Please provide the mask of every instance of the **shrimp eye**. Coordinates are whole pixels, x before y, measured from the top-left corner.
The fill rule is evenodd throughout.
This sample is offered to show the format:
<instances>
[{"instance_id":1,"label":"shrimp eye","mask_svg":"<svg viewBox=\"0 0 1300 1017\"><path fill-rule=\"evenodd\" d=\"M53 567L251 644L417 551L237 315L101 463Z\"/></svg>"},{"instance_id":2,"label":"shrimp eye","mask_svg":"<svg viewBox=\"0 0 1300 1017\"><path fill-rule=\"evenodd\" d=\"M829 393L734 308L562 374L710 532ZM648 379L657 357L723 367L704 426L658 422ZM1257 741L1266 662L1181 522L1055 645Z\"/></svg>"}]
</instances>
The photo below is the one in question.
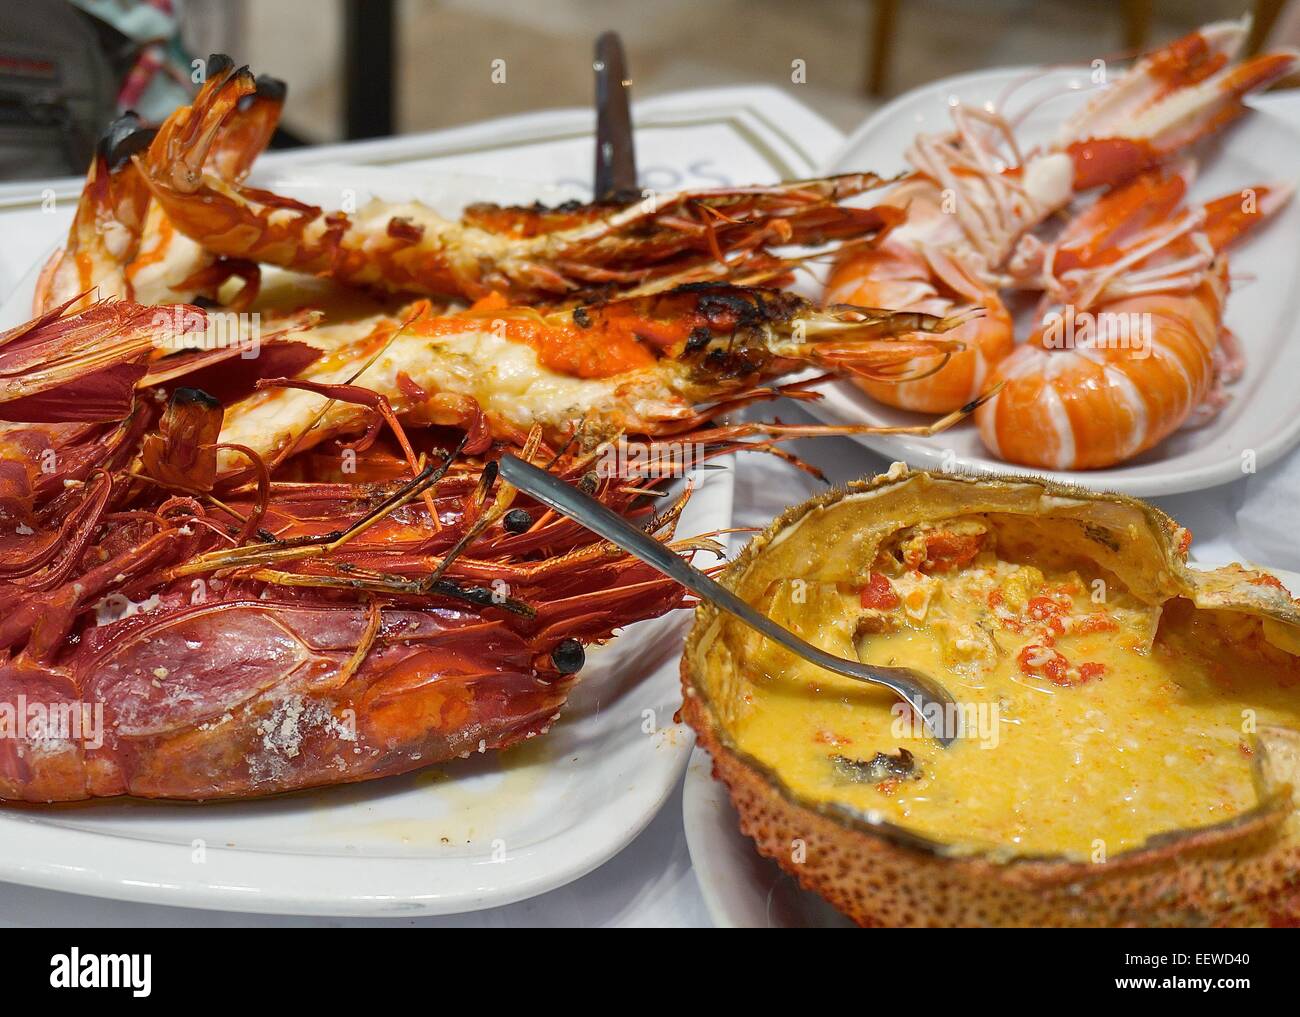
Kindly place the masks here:
<instances>
[{"instance_id":1,"label":"shrimp eye","mask_svg":"<svg viewBox=\"0 0 1300 1017\"><path fill-rule=\"evenodd\" d=\"M583 646L578 640L570 638L559 643L552 652L551 657L553 664L561 674L573 674L580 670L585 662L585 651Z\"/></svg>"},{"instance_id":2,"label":"shrimp eye","mask_svg":"<svg viewBox=\"0 0 1300 1017\"><path fill-rule=\"evenodd\" d=\"M699 326L692 330L687 339L685 347L687 351L694 352L700 350L710 342L712 338L712 333L706 326Z\"/></svg>"},{"instance_id":3,"label":"shrimp eye","mask_svg":"<svg viewBox=\"0 0 1300 1017\"><path fill-rule=\"evenodd\" d=\"M503 527L507 533L518 534L526 532L533 524L533 517L526 509L516 508L508 511L503 518Z\"/></svg>"}]
</instances>

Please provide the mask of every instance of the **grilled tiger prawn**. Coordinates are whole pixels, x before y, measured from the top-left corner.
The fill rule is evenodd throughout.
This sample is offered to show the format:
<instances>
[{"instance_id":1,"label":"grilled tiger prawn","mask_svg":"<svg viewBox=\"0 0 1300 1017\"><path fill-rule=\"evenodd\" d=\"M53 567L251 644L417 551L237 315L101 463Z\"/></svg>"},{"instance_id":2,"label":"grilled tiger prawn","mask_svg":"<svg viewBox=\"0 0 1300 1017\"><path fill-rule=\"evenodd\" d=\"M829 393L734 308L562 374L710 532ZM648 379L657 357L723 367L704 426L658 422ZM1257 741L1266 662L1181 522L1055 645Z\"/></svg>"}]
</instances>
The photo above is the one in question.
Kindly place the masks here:
<instances>
[{"instance_id":1,"label":"grilled tiger prawn","mask_svg":"<svg viewBox=\"0 0 1300 1017\"><path fill-rule=\"evenodd\" d=\"M413 423L464 424L466 407L475 418L481 410L494 437L517 441L535 426L557 444L580 428L587 437L598 441L623 432L650 437L691 436L725 410L780 394L807 397L801 384L776 390L768 382L808 365L867 376L890 370L919 353L961 349L938 334L917 340L916 333L942 333L965 320L840 305L821 310L786 291L699 283L648 297L628 298L547 313L488 297L463 313L436 316L425 302L406 309L401 320L387 315L297 332L293 338L321 350L321 357L295 378L262 383L261 390L232 407L225 435L274 462L338 436L378 426L381 410ZM746 427L744 433L845 433L846 428ZM960 413L910 431L934 433L959 419ZM351 398L345 387L353 382L383 399Z\"/></svg>"},{"instance_id":2,"label":"grilled tiger prawn","mask_svg":"<svg viewBox=\"0 0 1300 1017\"><path fill-rule=\"evenodd\" d=\"M435 431L414 474L392 481L318 481L291 469L278 472L246 448L254 480L223 482L217 467L224 413L218 401L193 388L120 388L104 398L98 421L59 418L88 384L69 363L97 364L84 339L98 330L105 348L137 348L154 309L103 303L78 316L50 317L0 336L0 402L10 423L0 424L0 713L10 726L0 744L0 799L42 802L120 795L197 799L252 796L398 773L476 751L501 748L546 730L571 690L587 644L607 638L615 628L677 607L683 591L657 573L496 481L493 459L501 450L483 428ZM548 449L536 428L519 450L669 541L681 502L652 516L641 476L597 477L591 451ZM99 713L99 738L57 723ZM34 728L30 705L39 704L41 720ZM119 361L139 370L138 353Z\"/></svg>"},{"instance_id":3,"label":"grilled tiger prawn","mask_svg":"<svg viewBox=\"0 0 1300 1017\"><path fill-rule=\"evenodd\" d=\"M663 278L681 279L698 270L712 277L742 275L767 247L878 240L903 218L900 210L851 208L840 203L883 182L870 172L763 186L694 191L588 205L513 207L479 204L468 207L459 221L449 221L417 201L396 205L374 200L353 214L325 210L208 172L209 149L246 96L256 93L256 80L243 68L168 118L147 151L134 158L155 199L175 226L213 253L328 277L342 283L388 293L479 299L496 290L517 302L554 302L643 286Z\"/></svg>"}]
</instances>

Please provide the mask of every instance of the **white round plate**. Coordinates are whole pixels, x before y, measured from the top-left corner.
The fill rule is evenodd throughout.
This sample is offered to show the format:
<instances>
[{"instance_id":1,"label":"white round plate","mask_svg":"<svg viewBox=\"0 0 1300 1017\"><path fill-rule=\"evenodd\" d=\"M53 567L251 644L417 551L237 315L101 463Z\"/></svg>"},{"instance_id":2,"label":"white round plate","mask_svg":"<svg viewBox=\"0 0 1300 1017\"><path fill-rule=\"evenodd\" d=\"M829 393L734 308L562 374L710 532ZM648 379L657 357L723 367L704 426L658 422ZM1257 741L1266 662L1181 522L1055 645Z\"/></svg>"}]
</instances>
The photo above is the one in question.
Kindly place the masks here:
<instances>
[{"instance_id":1,"label":"white round plate","mask_svg":"<svg viewBox=\"0 0 1300 1017\"><path fill-rule=\"evenodd\" d=\"M774 862L759 855L750 840L739 831L739 817L722 782L712 779L712 756L697 746L691 755L683 791L683 819L689 854L709 915L718 928L778 928L849 927L853 924L816 894L803 889Z\"/></svg>"},{"instance_id":2,"label":"white round plate","mask_svg":"<svg viewBox=\"0 0 1300 1017\"><path fill-rule=\"evenodd\" d=\"M803 889L774 862L757 854L752 841L739 830L739 819L724 785L712 777L712 760L708 753L697 746L690 758L683 791L683 822L689 853L705 904L715 925L724 928L787 928L852 927L853 923L816 894ZM1300 596L1300 573L1270 569L1295 596Z\"/></svg>"},{"instance_id":3,"label":"white round plate","mask_svg":"<svg viewBox=\"0 0 1300 1017\"><path fill-rule=\"evenodd\" d=\"M593 870L626 846L653 818L681 779L694 739L690 729L672 721L680 700L678 658L689 616L680 611L630 626L606 646L594 648L560 720L549 733L507 751L456 761L403 776L264 799L195 805L122 799L59 807L0 806L0 880L65 891L141 902L265 913L354 916L449 914L508 904L557 888ZM483 177L386 169L317 166L258 182L301 198L336 206L344 189L360 203L372 195L416 197L437 208L456 210L473 200L556 201L572 195L561 188ZM696 474L696 489L678 524L682 537L730 526L734 473L729 465ZM28 320L37 265L0 308L0 328Z\"/></svg>"},{"instance_id":4,"label":"white round plate","mask_svg":"<svg viewBox=\"0 0 1300 1017\"><path fill-rule=\"evenodd\" d=\"M1200 429L1180 431L1147 453L1117 467L1097 471L1047 472L1007 464L988 455L970 421L937 436L862 435L857 440L882 454L920 468L958 468L1046 476L1087 487L1150 496L1193 491L1242 478L1244 462L1261 469L1300 442L1300 414L1295 413L1294 379L1300 376L1300 288L1295 285L1295 265L1300 262L1300 202L1293 200L1276 218L1235 248L1230 255L1234 290L1227 303L1226 323L1242 341L1247 360L1245 376L1229 390L1231 402L1213 421ZM1047 139L1059 121L1085 101L1091 86L1087 70L1000 69L948 78L912 91L887 104L858 128L826 170L830 172L869 168L885 174L905 169L902 153L916 132L944 130L950 123L948 105L953 97L973 106L992 101L1009 110L1049 95L1024 121L1018 135L1026 149ZM1199 147L1200 173L1191 191L1192 200L1205 200L1253 185L1282 181L1294 184L1300 157L1300 129L1267 98L1220 137ZM881 406L847 381L824 385L824 400L803 404L810 413L827 423L915 424L928 422L924 416ZM1021 83L1008 105L1001 105L1006 89Z\"/></svg>"}]
</instances>

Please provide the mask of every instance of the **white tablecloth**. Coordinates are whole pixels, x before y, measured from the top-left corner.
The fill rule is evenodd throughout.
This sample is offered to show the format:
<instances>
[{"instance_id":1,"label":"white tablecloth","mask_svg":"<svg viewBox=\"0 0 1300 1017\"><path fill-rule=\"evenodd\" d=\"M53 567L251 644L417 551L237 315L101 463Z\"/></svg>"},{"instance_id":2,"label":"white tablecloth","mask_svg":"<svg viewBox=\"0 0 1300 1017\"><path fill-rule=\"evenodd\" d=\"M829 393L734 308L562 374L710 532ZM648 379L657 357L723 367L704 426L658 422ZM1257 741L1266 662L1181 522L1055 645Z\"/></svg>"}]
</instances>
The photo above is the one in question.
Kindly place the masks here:
<instances>
[{"instance_id":1,"label":"white tablecloth","mask_svg":"<svg viewBox=\"0 0 1300 1017\"><path fill-rule=\"evenodd\" d=\"M694 876L683 836L680 789L646 830L617 857L593 873L565 887L515 905L459 916L363 922L223 913L102 900L0 883L0 925L105 926L129 925L270 926L393 924L440 926L702 926L710 923ZM1195 533L1194 554L1205 562L1254 561L1300 572L1300 513L1300 449L1263 472L1217 488L1151 500ZM736 526L761 526L786 507L819 489L818 482L771 457L746 453L737 466ZM13 288L36 260L62 239L71 216L71 202L62 200L51 213L27 207L6 211L0 193L0 228L6 239L0 247L0 300ZM802 440L789 446L805 459L821 468L834 483L882 471L889 463L849 439ZM797 405L785 401L763 408L763 417L813 422ZM1261 99L1300 124L1300 93ZM830 126L810 115L820 151L834 149ZM387 145L400 151L419 150L419 137L366 145L366 152ZM68 181L29 185L36 194L47 185L68 194Z\"/></svg>"}]
</instances>

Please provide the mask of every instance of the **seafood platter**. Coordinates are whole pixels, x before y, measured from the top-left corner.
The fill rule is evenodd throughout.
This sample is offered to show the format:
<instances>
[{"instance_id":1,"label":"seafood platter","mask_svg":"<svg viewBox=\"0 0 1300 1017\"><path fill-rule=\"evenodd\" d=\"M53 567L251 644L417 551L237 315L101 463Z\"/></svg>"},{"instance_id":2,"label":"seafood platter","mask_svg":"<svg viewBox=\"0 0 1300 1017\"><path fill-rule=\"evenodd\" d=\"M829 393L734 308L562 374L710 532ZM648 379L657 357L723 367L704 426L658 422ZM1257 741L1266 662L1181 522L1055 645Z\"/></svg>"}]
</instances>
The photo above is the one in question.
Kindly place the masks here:
<instances>
[{"instance_id":1,"label":"seafood platter","mask_svg":"<svg viewBox=\"0 0 1300 1017\"><path fill-rule=\"evenodd\" d=\"M1259 285L1251 246L1295 242L1291 182L1245 176L1204 195L1196 169L1228 158L1255 115L1247 100L1296 68L1289 51L1239 59L1245 24L1216 23L1133 62L1031 139L1003 105L954 101L892 148L865 126L826 177L528 205L471 179L457 208L325 188L310 200L249 182L286 98L283 83L214 56L195 97L154 129L128 114L100 142L67 237L36 277L28 319L0 334L0 723L0 820L41 831L0 861L3 878L103 893L90 864L62 883L36 847L105 814L138 816L141 899L167 900L164 854L192 849L149 836L161 824L218 817L255 878L245 908L320 913L450 912L523 899L583 875L633 838L679 781L694 734L752 844L844 918L863 925L1291 924L1300 920L1300 612L1281 576L1251 567L1193 568L1188 530L1113 481L1176 443L1179 455L1221 455L1210 429L1270 374L1253 356L1264 339L1226 322L1239 297L1278 316L1288 297ZM545 782L581 854L540 853L528 828L490 843L446 835L446 865L427 867L423 894L400 892L374 867L329 903L257 887L294 885L293 861L258 839L266 815L305 852L366 853L367 843L331 841L329 817L391 799L405 818L385 820L390 868L426 864L402 851L411 830L488 824L466 789L483 779ZM932 674L954 697L956 739L944 748L915 706L800 659L501 476L506 453L545 471L702 568L760 613L832 655ZM788 441L853 436L910 462L791 507L727 562L719 560L731 522L728 456L748 450L813 473ZM580 799L595 788L610 798L620 836L593 842ZM1300 436L1291 418L1243 441L1279 456ZM621 727L601 741L582 736L604 698ZM780 423L769 404L792 399L822 422ZM614 779L584 777L576 759L622 760ZM673 674L666 699L639 682L649 672ZM188 902L231 907L215 889ZM508 880L490 866L518 858Z\"/></svg>"}]
</instances>

